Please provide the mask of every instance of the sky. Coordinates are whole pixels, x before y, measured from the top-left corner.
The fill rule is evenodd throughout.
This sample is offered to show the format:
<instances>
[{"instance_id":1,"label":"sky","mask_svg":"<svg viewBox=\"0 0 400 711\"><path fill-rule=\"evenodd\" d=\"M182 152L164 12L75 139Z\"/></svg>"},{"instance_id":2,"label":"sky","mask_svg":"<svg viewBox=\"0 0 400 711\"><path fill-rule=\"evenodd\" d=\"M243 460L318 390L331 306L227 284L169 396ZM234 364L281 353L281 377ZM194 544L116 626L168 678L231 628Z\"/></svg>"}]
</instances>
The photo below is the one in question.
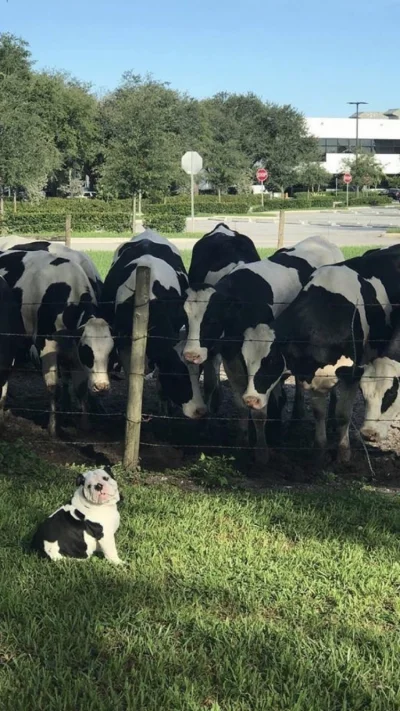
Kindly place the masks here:
<instances>
[{"instance_id":1,"label":"sky","mask_svg":"<svg viewBox=\"0 0 400 711\"><path fill-rule=\"evenodd\" d=\"M347 116L352 112L345 102L356 100L367 101L369 111L400 107L397 75L400 20L400 0L336 0L330 3L313 0L264 0L260 3L241 0L140 0L0 0L0 32L9 32L28 40L37 69L52 68L65 70L80 79L91 82L96 91L103 93L117 86L124 71L131 70L139 74L152 73L155 78L200 99L222 91L244 93L251 91L269 101L292 104L307 116Z\"/></svg>"}]
</instances>

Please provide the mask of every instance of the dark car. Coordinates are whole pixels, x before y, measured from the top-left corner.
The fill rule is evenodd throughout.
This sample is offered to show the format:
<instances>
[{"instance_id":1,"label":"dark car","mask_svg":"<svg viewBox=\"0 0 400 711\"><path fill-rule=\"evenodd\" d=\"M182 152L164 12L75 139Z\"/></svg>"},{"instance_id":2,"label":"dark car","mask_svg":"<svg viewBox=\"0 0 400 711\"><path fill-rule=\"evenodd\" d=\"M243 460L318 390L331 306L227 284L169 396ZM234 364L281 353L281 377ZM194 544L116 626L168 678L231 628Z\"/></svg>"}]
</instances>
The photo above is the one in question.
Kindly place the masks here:
<instances>
[{"instance_id":1,"label":"dark car","mask_svg":"<svg viewBox=\"0 0 400 711\"><path fill-rule=\"evenodd\" d=\"M390 188L387 193L389 197L394 198L392 199L396 200L400 201L400 188Z\"/></svg>"}]
</instances>

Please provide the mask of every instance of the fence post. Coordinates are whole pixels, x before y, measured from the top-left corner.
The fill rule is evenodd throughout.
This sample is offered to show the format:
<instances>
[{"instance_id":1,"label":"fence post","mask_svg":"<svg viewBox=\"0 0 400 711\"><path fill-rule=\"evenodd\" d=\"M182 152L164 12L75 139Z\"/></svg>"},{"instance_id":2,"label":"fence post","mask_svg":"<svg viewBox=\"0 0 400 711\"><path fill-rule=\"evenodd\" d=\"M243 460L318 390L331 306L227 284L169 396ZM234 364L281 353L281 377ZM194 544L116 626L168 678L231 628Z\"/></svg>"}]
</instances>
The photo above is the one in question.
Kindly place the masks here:
<instances>
[{"instance_id":1,"label":"fence post","mask_svg":"<svg viewBox=\"0 0 400 711\"><path fill-rule=\"evenodd\" d=\"M17 213L17 194L15 190L14 189L13 198L13 210L14 214Z\"/></svg>"},{"instance_id":2,"label":"fence post","mask_svg":"<svg viewBox=\"0 0 400 711\"><path fill-rule=\"evenodd\" d=\"M71 247L71 222L72 218L70 213L66 215L65 224L65 246L70 247Z\"/></svg>"},{"instance_id":3,"label":"fence post","mask_svg":"<svg viewBox=\"0 0 400 711\"><path fill-rule=\"evenodd\" d=\"M280 210L279 217L278 238L278 242L277 246L278 250L284 246L284 240L285 218L285 212L284 210Z\"/></svg>"},{"instance_id":4,"label":"fence post","mask_svg":"<svg viewBox=\"0 0 400 711\"><path fill-rule=\"evenodd\" d=\"M132 233L133 237L135 235L137 230L136 223L136 192L133 197L132 210Z\"/></svg>"},{"instance_id":5,"label":"fence post","mask_svg":"<svg viewBox=\"0 0 400 711\"><path fill-rule=\"evenodd\" d=\"M129 381L125 439L124 458L123 463L125 468L129 470L135 469L138 465L141 427L143 387L145 372L145 362L149 313L150 287L150 268L145 266L138 266L136 272L136 284L133 315Z\"/></svg>"}]
</instances>

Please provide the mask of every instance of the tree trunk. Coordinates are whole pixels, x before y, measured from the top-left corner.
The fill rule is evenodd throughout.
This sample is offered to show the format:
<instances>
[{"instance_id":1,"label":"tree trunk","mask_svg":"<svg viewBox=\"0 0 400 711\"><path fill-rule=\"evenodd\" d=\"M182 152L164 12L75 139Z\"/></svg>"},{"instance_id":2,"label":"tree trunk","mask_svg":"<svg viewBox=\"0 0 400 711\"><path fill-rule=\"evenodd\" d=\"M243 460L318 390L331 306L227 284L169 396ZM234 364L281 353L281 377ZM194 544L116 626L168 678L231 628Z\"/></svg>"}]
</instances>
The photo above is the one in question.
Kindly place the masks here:
<instances>
[{"instance_id":1,"label":"tree trunk","mask_svg":"<svg viewBox=\"0 0 400 711\"><path fill-rule=\"evenodd\" d=\"M310 195L310 191L308 186L307 191L307 197L309 200Z\"/></svg>"},{"instance_id":2,"label":"tree trunk","mask_svg":"<svg viewBox=\"0 0 400 711\"><path fill-rule=\"evenodd\" d=\"M285 198L284 187L285 186L281 186L281 198L283 199Z\"/></svg>"},{"instance_id":3,"label":"tree trunk","mask_svg":"<svg viewBox=\"0 0 400 711\"><path fill-rule=\"evenodd\" d=\"M320 193L320 185L318 185L317 188L317 193Z\"/></svg>"},{"instance_id":4,"label":"tree trunk","mask_svg":"<svg viewBox=\"0 0 400 711\"><path fill-rule=\"evenodd\" d=\"M4 199L3 194L1 194L0 199L0 215L4 215Z\"/></svg>"},{"instance_id":5,"label":"tree trunk","mask_svg":"<svg viewBox=\"0 0 400 711\"><path fill-rule=\"evenodd\" d=\"M14 215L17 211L17 196L16 191L14 191L13 198L13 207Z\"/></svg>"},{"instance_id":6,"label":"tree trunk","mask_svg":"<svg viewBox=\"0 0 400 711\"><path fill-rule=\"evenodd\" d=\"M133 197L132 206L132 233L134 237L136 233L136 192Z\"/></svg>"},{"instance_id":7,"label":"tree trunk","mask_svg":"<svg viewBox=\"0 0 400 711\"><path fill-rule=\"evenodd\" d=\"M221 203L221 190L222 189L218 188L218 202Z\"/></svg>"}]
</instances>

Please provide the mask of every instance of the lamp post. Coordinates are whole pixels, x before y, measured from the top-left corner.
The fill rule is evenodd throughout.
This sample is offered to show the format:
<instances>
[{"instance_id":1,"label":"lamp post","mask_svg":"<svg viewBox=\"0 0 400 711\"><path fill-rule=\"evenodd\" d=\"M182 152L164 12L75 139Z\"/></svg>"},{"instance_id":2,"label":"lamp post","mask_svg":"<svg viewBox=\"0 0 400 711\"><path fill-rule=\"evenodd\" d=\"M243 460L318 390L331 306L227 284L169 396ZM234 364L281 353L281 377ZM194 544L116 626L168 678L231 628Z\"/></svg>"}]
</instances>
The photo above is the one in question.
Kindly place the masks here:
<instances>
[{"instance_id":1,"label":"lamp post","mask_svg":"<svg viewBox=\"0 0 400 711\"><path fill-rule=\"evenodd\" d=\"M361 105L365 105L369 102L361 101L352 101L350 102L346 102L350 105L355 105L356 107L356 164L356 174L357 172L358 164L359 142L359 106ZM359 188L358 183L357 185L357 192L358 194Z\"/></svg>"}]
</instances>

